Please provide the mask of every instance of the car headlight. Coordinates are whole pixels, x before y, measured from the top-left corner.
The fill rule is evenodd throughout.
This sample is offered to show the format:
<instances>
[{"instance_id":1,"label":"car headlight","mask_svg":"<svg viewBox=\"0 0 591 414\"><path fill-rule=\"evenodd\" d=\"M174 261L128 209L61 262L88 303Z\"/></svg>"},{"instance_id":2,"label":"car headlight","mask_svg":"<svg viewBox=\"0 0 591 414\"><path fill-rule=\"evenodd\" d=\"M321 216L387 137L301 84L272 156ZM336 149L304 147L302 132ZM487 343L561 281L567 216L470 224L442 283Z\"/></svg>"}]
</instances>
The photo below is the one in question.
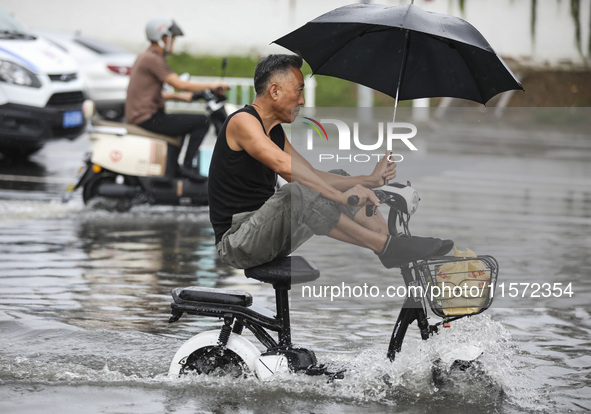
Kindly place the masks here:
<instances>
[{"instance_id":1,"label":"car headlight","mask_svg":"<svg viewBox=\"0 0 591 414\"><path fill-rule=\"evenodd\" d=\"M36 75L32 72L24 67L9 61L0 60L0 81L11 84L36 88L41 88L41 83Z\"/></svg>"}]
</instances>

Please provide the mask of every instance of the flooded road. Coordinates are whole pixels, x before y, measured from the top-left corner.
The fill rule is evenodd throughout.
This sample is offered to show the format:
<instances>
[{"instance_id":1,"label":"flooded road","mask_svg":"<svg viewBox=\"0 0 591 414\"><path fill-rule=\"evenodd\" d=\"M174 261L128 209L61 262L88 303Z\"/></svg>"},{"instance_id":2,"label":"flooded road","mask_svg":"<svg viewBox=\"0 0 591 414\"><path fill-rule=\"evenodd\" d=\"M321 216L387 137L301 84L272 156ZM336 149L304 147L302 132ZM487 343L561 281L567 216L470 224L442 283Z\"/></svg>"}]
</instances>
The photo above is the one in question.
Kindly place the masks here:
<instances>
[{"instance_id":1,"label":"flooded road","mask_svg":"<svg viewBox=\"0 0 591 414\"><path fill-rule=\"evenodd\" d=\"M310 345L321 361L348 367L345 380L328 383L321 378L292 375L263 383L254 379L168 378L167 373L172 356L185 339L218 324L215 320L186 316L169 326L170 292L174 287L196 285L248 290L259 304L271 308L275 297L271 288L243 276L217 259L206 208L138 207L124 214L86 209L79 196L63 204L60 195L75 177L89 140L48 144L31 162L21 165L0 164L0 407L2 413L62 413L97 412L122 413L261 413L265 412L367 413L586 412L591 405L591 309L591 257L591 137L563 136L558 150L554 139L543 134L520 134L519 140L508 137L501 145L470 135L469 127L461 130L437 127L438 140L426 136L429 151L416 158L408 157L398 168L399 181L411 180L421 196L421 206L411 222L413 234L443 236L454 239L457 247L495 256L500 264L499 281L506 284L487 313L459 321L430 341L422 342L413 325L397 360L391 364L384 355L402 299L378 297L308 297L298 285L292 289L293 333L296 343ZM372 253L316 236L297 251L321 268L317 285L371 285L383 289L401 284L399 270L384 270ZM468 341L485 347L483 376L461 379L441 389L431 382L431 365L438 348ZM521 290L516 297L509 297L509 283L570 283L571 291L539 298Z\"/></svg>"}]
</instances>

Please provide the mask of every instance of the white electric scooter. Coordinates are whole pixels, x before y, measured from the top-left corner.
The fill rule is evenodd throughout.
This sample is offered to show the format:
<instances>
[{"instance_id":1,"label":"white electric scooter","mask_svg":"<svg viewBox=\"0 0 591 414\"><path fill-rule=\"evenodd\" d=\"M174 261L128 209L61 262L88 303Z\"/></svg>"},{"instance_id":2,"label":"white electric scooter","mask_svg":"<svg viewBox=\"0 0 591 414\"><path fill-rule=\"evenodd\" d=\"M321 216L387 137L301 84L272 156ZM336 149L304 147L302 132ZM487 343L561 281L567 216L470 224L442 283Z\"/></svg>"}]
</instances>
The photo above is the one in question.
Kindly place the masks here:
<instances>
[{"instance_id":1,"label":"white electric scooter","mask_svg":"<svg viewBox=\"0 0 591 414\"><path fill-rule=\"evenodd\" d=\"M76 184L69 187L64 198L66 201L76 189L82 188L82 197L85 204L91 204L110 210L127 211L134 205L144 204L205 206L208 202L207 185L206 178L198 181L180 174L177 169L178 159L181 149L182 137L171 137L151 132L135 125L103 121L98 121L89 126L91 149L85 160L85 165ZM207 113L216 130L220 128L227 116L225 105L226 97L220 92L208 90L194 95L193 100L204 100Z\"/></svg>"}]
</instances>

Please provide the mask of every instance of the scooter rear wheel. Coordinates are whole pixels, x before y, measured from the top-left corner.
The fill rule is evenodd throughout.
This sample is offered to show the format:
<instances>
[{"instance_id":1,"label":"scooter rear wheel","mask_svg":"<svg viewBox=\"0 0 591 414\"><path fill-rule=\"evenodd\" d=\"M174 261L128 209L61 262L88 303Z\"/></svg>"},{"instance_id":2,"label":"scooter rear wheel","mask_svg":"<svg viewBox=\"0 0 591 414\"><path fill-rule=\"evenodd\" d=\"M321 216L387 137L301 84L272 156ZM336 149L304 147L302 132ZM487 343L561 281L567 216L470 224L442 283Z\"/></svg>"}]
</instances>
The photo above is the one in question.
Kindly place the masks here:
<instances>
[{"instance_id":1,"label":"scooter rear wheel","mask_svg":"<svg viewBox=\"0 0 591 414\"><path fill-rule=\"evenodd\" d=\"M196 350L188 356L186 360L182 365L180 372L182 374L187 374L192 372L214 376L227 376L236 378L244 376L249 371L247 366L240 356L230 349L224 349L219 346L207 346Z\"/></svg>"}]
</instances>

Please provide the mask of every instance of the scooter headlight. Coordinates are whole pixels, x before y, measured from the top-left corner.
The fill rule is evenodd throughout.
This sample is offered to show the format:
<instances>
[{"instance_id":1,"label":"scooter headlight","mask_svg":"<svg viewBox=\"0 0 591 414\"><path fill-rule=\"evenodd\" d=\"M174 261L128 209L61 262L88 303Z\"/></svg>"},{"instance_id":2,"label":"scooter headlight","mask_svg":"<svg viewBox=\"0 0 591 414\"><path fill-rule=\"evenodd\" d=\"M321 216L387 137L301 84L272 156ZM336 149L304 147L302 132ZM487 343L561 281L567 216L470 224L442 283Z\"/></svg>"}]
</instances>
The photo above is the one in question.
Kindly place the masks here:
<instances>
[{"instance_id":1,"label":"scooter headlight","mask_svg":"<svg viewBox=\"0 0 591 414\"><path fill-rule=\"evenodd\" d=\"M414 191L408 204L409 214L410 215L414 214L418 208L419 203L420 199L419 200L418 192Z\"/></svg>"},{"instance_id":2,"label":"scooter headlight","mask_svg":"<svg viewBox=\"0 0 591 414\"><path fill-rule=\"evenodd\" d=\"M0 60L0 81L10 84L36 88L41 88L41 83L36 75L32 72L24 67L9 61Z\"/></svg>"},{"instance_id":3,"label":"scooter headlight","mask_svg":"<svg viewBox=\"0 0 591 414\"><path fill-rule=\"evenodd\" d=\"M420 199L417 191L412 187L398 183L391 183L380 188L384 192L388 194L392 199L397 209L404 213L411 215L415 213L418 208Z\"/></svg>"}]
</instances>

